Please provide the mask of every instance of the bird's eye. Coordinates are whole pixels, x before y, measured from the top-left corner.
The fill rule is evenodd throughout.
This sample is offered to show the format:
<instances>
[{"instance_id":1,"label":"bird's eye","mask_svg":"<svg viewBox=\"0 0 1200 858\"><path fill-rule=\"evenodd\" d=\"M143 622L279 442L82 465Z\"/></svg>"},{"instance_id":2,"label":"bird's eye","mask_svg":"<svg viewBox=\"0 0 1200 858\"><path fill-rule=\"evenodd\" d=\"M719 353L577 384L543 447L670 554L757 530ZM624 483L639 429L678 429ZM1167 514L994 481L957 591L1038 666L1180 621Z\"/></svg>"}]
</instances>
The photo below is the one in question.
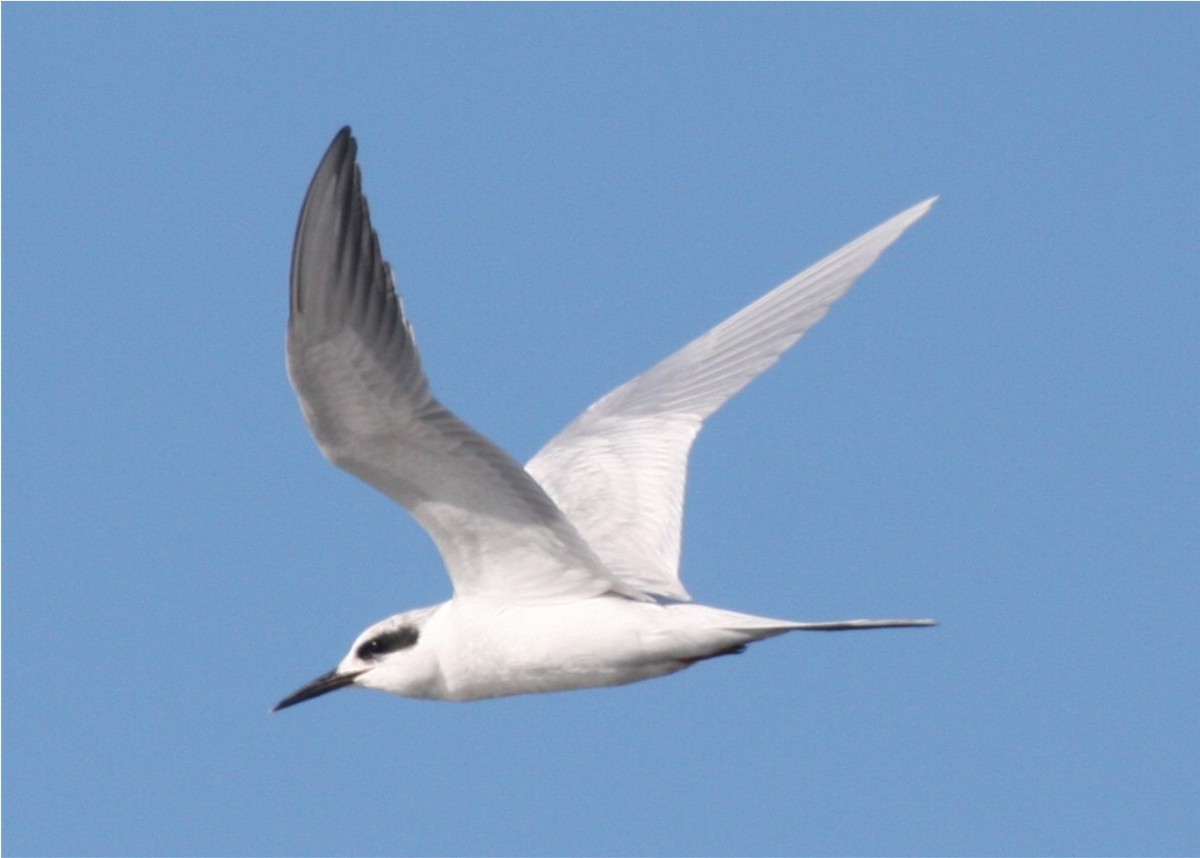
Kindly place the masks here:
<instances>
[{"instance_id":1,"label":"bird's eye","mask_svg":"<svg viewBox=\"0 0 1200 858\"><path fill-rule=\"evenodd\" d=\"M413 646L417 641L419 634L416 628L409 626L405 626L394 630L380 634L362 643L355 651L356 656L363 660L374 660L386 654Z\"/></svg>"}]
</instances>

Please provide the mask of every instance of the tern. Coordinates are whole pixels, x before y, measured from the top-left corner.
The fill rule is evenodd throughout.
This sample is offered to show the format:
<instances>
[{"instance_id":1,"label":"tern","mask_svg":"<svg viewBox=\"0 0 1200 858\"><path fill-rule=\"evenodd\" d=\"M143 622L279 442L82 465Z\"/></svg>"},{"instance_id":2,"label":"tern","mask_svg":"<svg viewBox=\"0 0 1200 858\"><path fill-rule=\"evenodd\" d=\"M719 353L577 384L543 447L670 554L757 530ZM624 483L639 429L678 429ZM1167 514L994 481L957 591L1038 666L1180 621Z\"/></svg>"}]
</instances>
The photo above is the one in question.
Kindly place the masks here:
<instances>
[{"instance_id":1,"label":"tern","mask_svg":"<svg viewBox=\"0 0 1200 858\"><path fill-rule=\"evenodd\" d=\"M930 626L931 619L906 619L793 622L695 604L678 575L688 452L704 421L750 381L775 363L936 200L936 196L902 212L783 284L642 374L598 400L550 441L524 468L443 406L432 394L411 328L368 214L354 138L348 126L337 134L315 172L301 210L292 256L287 356L289 375L310 430L325 457L402 505L435 541L454 588L450 601L390 616L362 631L338 666L277 703L273 712L347 686L365 687L411 698L468 701L502 696L618 685L673 674L701 661L742 652L749 643L794 631L825 631Z\"/></svg>"}]
</instances>

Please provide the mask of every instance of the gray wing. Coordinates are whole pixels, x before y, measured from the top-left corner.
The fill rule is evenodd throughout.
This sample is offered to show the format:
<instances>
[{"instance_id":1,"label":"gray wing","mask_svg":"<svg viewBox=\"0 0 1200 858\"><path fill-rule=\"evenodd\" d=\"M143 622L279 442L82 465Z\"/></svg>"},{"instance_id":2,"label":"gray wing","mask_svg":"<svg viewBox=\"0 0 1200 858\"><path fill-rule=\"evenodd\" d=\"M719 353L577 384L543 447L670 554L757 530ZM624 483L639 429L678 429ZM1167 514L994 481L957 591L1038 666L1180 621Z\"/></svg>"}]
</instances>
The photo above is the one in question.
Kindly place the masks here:
<instances>
[{"instance_id":1,"label":"gray wing","mask_svg":"<svg viewBox=\"0 0 1200 858\"><path fill-rule=\"evenodd\" d=\"M293 251L287 354L289 374L313 437L327 458L404 506L433 538L444 559L457 596L513 601L570 601L612 590L634 598L647 598L610 575L544 491L514 460L443 407L431 393L410 328L371 223L349 127L337 134L316 172L303 205Z\"/></svg>"},{"instance_id":2,"label":"gray wing","mask_svg":"<svg viewBox=\"0 0 1200 858\"><path fill-rule=\"evenodd\" d=\"M933 206L935 197L902 212L786 282L641 375L600 399L555 437L526 466L611 571L637 589L673 599L690 599L678 576L687 459L692 443L706 419L799 340L903 232Z\"/></svg>"}]
</instances>

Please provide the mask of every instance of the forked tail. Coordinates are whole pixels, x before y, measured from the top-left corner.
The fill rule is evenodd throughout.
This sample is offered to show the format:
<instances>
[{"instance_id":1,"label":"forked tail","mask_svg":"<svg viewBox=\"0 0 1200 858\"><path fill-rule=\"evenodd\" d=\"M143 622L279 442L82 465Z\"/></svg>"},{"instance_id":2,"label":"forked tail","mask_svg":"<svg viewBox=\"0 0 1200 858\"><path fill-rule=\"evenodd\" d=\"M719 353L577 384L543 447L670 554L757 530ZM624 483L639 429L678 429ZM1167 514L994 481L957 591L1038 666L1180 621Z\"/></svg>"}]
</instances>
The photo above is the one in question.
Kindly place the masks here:
<instances>
[{"instance_id":1,"label":"forked tail","mask_svg":"<svg viewBox=\"0 0 1200 858\"><path fill-rule=\"evenodd\" d=\"M922 627L933 626L937 623L930 619L895 619L877 620L865 619L819 622L797 622L775 621L747 615L739 615L742 622L735 626L727 626L727 630L742 638L732 643L728 643L710 652L681 659L686 664L720 656L742 653L749 643L785 634L792 631L840 631L870 629ZM757 621L748 625L745 620Z\"/></svg>"},{"instance_id":2,"label":"forked tail","mask_svg":"<svg viewBox=\"0 0 1200 858\"><path fill-rule=\"evenodd\" d=\"M794 623L789 626L789 630L814 631L835 631L888 628L922 627L935 626L936 622L930 619L896 619L878 620L861 619L825 622L812 622Z\"/></svg>"}]
</instances>

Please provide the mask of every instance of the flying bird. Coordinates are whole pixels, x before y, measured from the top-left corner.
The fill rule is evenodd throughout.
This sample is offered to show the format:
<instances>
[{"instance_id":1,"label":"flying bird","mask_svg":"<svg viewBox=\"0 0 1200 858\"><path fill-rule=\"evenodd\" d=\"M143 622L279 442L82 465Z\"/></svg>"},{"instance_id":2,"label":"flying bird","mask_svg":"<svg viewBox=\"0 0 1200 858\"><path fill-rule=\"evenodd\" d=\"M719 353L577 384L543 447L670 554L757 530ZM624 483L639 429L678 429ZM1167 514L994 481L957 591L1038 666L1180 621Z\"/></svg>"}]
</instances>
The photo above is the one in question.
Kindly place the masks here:
<instances>
[{"instance_id":1,"label":"flying bird","mask_svg":"<svg viewBox=\"0 0 1200 858\"><path fill-rule=\"evenodd\" d=\"M930 626L931 619L904 619L797 622L751 615L695 603L679 578L683 497L689 450L704 421L750 381L776 362L937 198L931 198L902 212L786 282L647 371L599 399L548 443L524 468L442 405L432 394L389 264L384 260L363 193L355 140L347 126L336 135L315 172L302 207L292 256L287 354L289 375L311 433L326 457L405 507L436 543L454 588L451 600L397 614L362 631L338 666L277 703L272 712L351 685L408 697L457 701L624 684L671 674L708 659L741 652L749 643L791 632Z\"/></svg>"}]
</instances>

